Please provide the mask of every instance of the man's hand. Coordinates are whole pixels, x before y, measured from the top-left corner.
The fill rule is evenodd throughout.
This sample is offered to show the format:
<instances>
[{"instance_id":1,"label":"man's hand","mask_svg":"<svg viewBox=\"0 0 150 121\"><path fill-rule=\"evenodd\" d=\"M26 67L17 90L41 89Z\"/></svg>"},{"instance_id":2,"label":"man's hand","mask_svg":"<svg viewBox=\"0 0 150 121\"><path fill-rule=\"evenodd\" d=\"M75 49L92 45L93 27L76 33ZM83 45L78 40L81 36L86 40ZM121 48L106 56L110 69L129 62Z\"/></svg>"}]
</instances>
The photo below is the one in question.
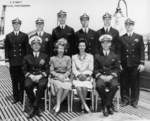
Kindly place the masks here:
<instances>
[{"instance_id":1,"label":"man's hand","mask_svg":"<svg viewBox=\"0 0 150 121\"><path fill-rule=\"evenodd\" d=\"M111 75L107 76L106 77L106 82L108 82L113 79L113 76Z\"/></svg>"},{"instance_id":2,"label":"man's hand","mask_svg":"<svg viewBox=\"0 0 150 121\"><path fill-rule=\"evenodd\" d=\"M107 78L105 77L107 76L101 75L100 78L105 81L106 81Z\"/></svg>"},{"instance_id":3,"label":"man's hand","mask_svg":"<svg viewBox=\"0 0 150 121\"><path fill-rule=\"evenodd\" d=\"M36 75L35 78L35 82L36 80L37 84L42 77L41 73L40 75Z\"/></svg>"},{"instance_id":4,"label":"man's hand","mask_svg":"<svg viewBox=\"0 0 150 121\"><path fill-rule=\"evenodd\" d=\"M140 71L138 72L143 72L145 68L144 65L140 64L137 69Z\"/></svg>"},{"instance_id":5,"label":"man's hand","mask_svg":"<svg viewBox=\"0 0 150 121\"><path fill-rule=\"evenodd\" d=\"M31 80L35 82L36 80L35 75L32 74L28 76L32 79Z\"/></svg>"}]
</instances>

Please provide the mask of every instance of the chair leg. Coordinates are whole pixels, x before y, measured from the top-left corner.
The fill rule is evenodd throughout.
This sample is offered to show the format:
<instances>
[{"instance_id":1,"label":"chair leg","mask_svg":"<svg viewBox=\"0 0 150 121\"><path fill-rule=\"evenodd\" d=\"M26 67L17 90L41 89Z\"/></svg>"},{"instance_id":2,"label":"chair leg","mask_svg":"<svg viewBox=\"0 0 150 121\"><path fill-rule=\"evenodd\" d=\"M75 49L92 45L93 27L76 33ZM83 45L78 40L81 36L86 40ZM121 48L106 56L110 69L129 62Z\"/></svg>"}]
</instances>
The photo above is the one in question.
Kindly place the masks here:
<instances>
[{"instance_id":1,"label":"chair leg","mask_svg":"<svg viewBox=\"0 0 150 121\"><path fill-rule=\"evenodd\" d=\"M94 111L94 92L92 90L91 94L92 102L92 111Z\"/></svg>"},{"instance_id":2,"label":"chair leg","mask_svg":"<svg viewBox=\"0 0 150 121\"><path fill-rule=\"evenodd\" d=\"M95 98L95 111L97 112L98 100L98 95L96 93Z\"/></svg>"},{"instance_id":3,"label":"chair leg","mask_svg":"<svg viewBox=\"0 0 150 121\"><path fill-rule=\"evenodd\" d=\"M26 93L24 89L23 100L23 106L22 110L25 111L25 107L26 99Z\"/></svg>"},{"instance_id":4,"label":"chair leg","mask_svg":"<svg viewBox=\"0 0 150 121\"><path fill-rule=\"evenodd\" d=\"M73 103L73 98L74 94L72 89L71 94L71 102L70 100L71 106L71 111L72 113Z\"/></svg>"},{"instance_id":5,"label":"chair leg","mask_svg":"<svg viewBox=\"0 0 150 121\"><path fill-rule=\"evenodd\" d=\"M51 92L52 91L48 90L49 100L49 111L51 111Z\"/></svg>"},{"instance_id":6,"label":"chair leg","mask_svg":"<svg viewBox=\"0 0 150 121\"><path fill-rule=\"evenodd\" d=\"M47 109L47 90L46 88L44 93L45 97L44 95L45 100L45 112Z\"/></svg>"},{"instance_id":7,"label":"chair leg","mask_svg":"<svg viewBox=\"0 0 150 121\"><path fill-rule=\"evenodd\" d=\"M67 103L68 101L68 112L70 112L71 111L70 106L70 100L71 96L70 95L70 90L68 96L67 95L68 100Z\"/></svg>"}]
</instances>

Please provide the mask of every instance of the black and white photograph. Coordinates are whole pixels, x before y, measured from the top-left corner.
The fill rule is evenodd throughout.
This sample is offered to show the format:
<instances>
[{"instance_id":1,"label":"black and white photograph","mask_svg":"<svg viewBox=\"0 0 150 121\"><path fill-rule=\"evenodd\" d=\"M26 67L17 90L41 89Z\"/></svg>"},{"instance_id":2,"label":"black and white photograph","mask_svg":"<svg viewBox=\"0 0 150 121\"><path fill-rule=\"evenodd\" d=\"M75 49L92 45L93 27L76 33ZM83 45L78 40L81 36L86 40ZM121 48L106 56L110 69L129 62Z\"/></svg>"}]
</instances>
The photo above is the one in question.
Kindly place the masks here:
<instances>
[{"instance_id":1,"label":"black and white photograph","mask_svg":"<svg viewBox=\"0 0 150 121\"><path fill-rule=\"evenodd\" d=\"M150 121L150 18L149 14L150 8L150 0L0 0L0 121Z\"/></svg>"}]
</instances>

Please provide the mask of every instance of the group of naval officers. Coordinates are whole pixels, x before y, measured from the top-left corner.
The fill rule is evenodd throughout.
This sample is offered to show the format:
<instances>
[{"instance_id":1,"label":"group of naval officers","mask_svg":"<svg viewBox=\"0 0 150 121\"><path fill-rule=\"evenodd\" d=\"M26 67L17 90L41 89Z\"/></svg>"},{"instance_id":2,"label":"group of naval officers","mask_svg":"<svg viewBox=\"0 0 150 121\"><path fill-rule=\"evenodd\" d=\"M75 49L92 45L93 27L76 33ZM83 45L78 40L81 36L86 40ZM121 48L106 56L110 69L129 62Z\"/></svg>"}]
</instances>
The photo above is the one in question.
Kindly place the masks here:
<instances>
[{"instance_id":1,"label":"group of naval officers","mask_svg":"<svg viewBox=\"0 0 150 121\"><path fill-rule=\"evenodd\" d=\"M58 40L63 39L67 40L67 50L65 54L71 58L75 54L79 53L78 45L80 42L84 42L86 46L86 53L93 55L94 62L93 63L93 73L91 76L95 79L96 85L96 89L102 101L102 109L104 116L107 116L115 111L113 107L112 101L115 94L118 89L118 85L120 85L121 102L121 106L125 106L130 105L134 107L134 108L138 108L139 94L139 86L140 82L139 78L140 72L144 71L144 46L143 39L142 35L138 34L134 32L134 27L135 23L131 18L127 18L124 23L126 31L124 35L120 36L117 30L111 26L112 15L109 13L105 13L102 17L104 25L102 28L97 31L95 31L89 27L90 17L85 13L80 16L80 20L82 28L75 32L74 29L66 24L67 14L66 12L61 10L57 14L58 22L58 26L52 30L52 35L44 31L44 20L41 18L39 18L35 21L36 31L28 36L26 33L20 31L20 29L22 22L19 18L12 20L13 31L7 34L5 40L5 55L6 63L9 67L12 82L13 98L13 104L20 102L23 103L23 93L25 89L28 96L33 107L33 111L29 115L30 118L36 115L40 115L39 109L40 99L43 95L45 89L48 82L48 78L50 73L50 58L56 55L55 46L57 44ZM37 87L36 97L34 96L33 89L36 85Z\"/></svg>"}]
</instances>

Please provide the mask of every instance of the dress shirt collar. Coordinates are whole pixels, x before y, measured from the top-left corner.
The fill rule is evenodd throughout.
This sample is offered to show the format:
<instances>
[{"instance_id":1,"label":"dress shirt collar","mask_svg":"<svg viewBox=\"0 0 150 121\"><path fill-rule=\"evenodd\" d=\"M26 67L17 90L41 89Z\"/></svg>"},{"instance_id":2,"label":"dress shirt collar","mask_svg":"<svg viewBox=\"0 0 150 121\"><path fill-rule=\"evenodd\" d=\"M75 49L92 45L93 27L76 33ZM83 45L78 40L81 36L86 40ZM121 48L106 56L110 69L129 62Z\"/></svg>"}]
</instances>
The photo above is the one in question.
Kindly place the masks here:
<instances>
[{"instance_id":1,"label":"dress shirt collar","mask_svg":"<svg viewBox=\"0 0 150 121\"><path fill-rule=\"evenodd\" d=\"M19 31L14 31L15 36L16 35L19 35Z\"/></svg>"},{"instance_id":2,"label":"dress shirt collar","mask_svg":"<svg viewBox=\"0 0 150 121\"><path fill-rule=\"evenodd\" d=\"M108 56L110 52L110 50L103 50L103 54L106 56Z\"/></svg>"},{"instance_id":3,"label":"dress shirt collar","mask_svg":"<svg viewBox=\"0 0 150 121\"><path fill-rule=\"evenodd\" d=\"M127 32L127 35L131 37L133 34L133 32L129 32L131 33Z\"/></svg>"},{"instance_id":4,"label":"dress shirt collar","mask_svg":"<svg viewBox=\"0 0 150 121\"><path fill-rule=\"evenodd\" d=\"M39 52L33 52L34 57L39 57Z\"/></svg>"},{"instance_id":5,"label":"dress shirt collar","mask_svg":"<svg viewBox=\"0 0 150 121\"><path fill-rule=\"evenodd\" d=\"M37 32L38 36L43 36L44 32L45 31L39 31Z\"/></svg>"},{"instance_id":6,"label":"dress shirt collar","mask_svg":"<svg viewBox=\"0 0 150 121\"><path fill-rule=\"evenodd\" d=\"M82 27L83 32L88 33L89 29L88 27L86 28Z\"/></svg>"},{"instance_id":7,"label":"dress shirt collar","mask_svg":"<svg viewBox=\"0 0 150 121\"><path fill-rule=\"evenodd\" d=\"M62 24L59 25L61 29L63 29L67 26L65 24L61 25Z\"/></svg>"},{"instance_id":8,"label":"dress shirt collar","mask_svg":"<svg viewBox=\"0 0 150 121\"><path fill-rule=\"evenodd\" d=\"M111 26L106 27L105 25L104 28L105 32L107 29L109 33Z\"/></svg>"}]
</instances>

